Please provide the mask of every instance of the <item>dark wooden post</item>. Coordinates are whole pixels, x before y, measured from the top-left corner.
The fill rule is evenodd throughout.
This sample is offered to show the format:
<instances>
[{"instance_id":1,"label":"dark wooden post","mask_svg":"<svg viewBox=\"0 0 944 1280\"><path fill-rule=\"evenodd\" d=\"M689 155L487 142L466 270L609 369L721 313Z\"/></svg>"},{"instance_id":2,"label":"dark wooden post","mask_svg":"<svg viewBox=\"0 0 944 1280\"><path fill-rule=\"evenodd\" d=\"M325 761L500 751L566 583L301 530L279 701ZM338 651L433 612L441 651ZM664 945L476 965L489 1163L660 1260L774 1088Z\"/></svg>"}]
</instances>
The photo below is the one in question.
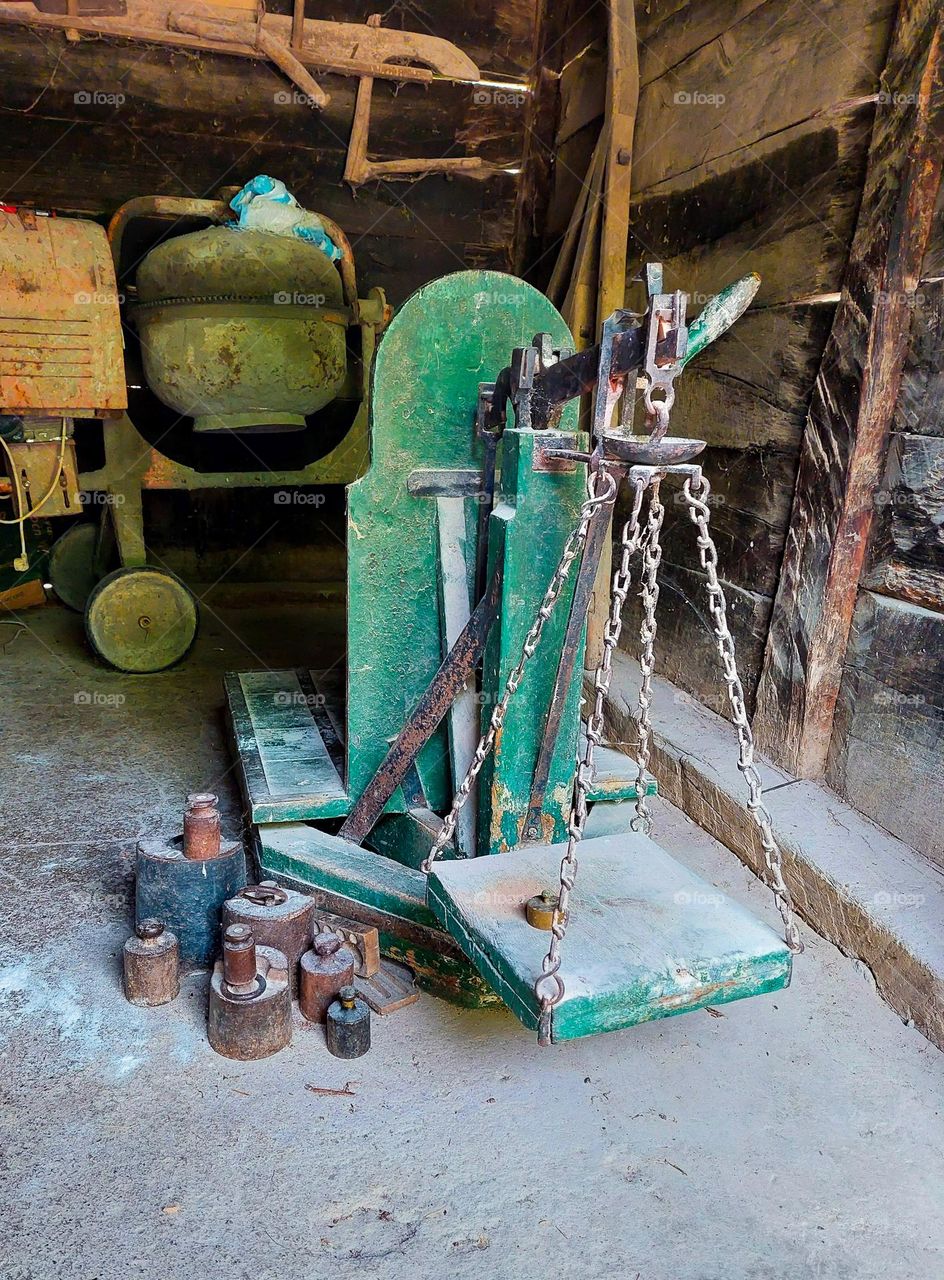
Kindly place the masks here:
<instances>
[{"instance_id":1,"label":"dark wooden post","mask_svg":"<svg viewBox=\"0 0 944 1280\"><path fill-rule=\"evenodd\" d=\"M872 521L875 492L881 482L892 420L908 346L911 314L941 178L944 155L944 57L940 0L902 0L879 96L861 208L835 317L813 392L802 448L791 520L757 696L754 730L761 749L785 768L801 777L819 777L824 773L842 667Z\"/></svg>"}]
</instances>

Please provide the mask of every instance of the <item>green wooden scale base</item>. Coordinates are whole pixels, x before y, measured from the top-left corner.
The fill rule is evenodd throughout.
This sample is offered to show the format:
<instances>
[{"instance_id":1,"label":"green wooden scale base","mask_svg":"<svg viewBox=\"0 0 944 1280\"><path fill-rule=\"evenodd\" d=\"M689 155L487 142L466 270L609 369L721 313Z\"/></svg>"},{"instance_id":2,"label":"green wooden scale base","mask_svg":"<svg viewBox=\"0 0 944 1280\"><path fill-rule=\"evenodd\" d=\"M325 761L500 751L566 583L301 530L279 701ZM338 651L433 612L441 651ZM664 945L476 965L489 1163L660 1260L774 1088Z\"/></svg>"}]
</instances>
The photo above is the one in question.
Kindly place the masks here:
<instances>
[{"instance_id":1,"label":"green wooden scale base","mask_svg":"<svg viewBox=\"0 0 944 1280\"><path fill-rule=\"evenodd\" d=\"M506 1004L529 1029L538 1025L539 1009L533 989L550 936L526 923L523 904L537 891L555 889L568 825L580 728L582 638L535 819L532 785L560 661L573 582L569 582L528 667L451 842L428 877L420 869L523 642L586 495L586 468L546 458L547 432L507 426L498 447L494 498L482 495L487 445L474 429L479 387L506 365L510 352L547 333L554 349L569 350L571 335L550 301L519 280L494 272L466 271L421 288L399 311L379 344L372 378L369 470L348 488L348 599L346 691L315 670L239 673L225 679L241 784L256 830L258 864L265 875L306 890L325 908L378 925L385 953L409 963L427 988L467 1005ZM554 1011L551 1039L565 1040L777 989L790 981L791 955L781 938L630 827L637 769L625 753L598 747L561 974L566 994ZM361 841L338 834L473 614L478 539L486 530L489 576L500 574L497 614L487 630L478 680L467 680L391 795L382 816ZM552 436L557 447L584 448L573 402L565 407Z\"/></svg>"}]
</instances>

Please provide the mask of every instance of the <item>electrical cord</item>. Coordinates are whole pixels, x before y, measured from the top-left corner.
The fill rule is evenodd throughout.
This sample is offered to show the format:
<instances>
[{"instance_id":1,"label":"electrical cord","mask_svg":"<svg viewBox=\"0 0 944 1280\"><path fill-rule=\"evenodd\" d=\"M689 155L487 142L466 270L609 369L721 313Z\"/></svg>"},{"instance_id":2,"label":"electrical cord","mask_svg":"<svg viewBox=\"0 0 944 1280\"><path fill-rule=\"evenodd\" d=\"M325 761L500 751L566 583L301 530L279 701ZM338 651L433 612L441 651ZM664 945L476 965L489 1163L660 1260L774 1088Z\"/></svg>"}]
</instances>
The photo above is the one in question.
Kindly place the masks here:
<instances>
[{"instance_id":1,"label":"electrical cord","mask_svg":"<svg viewBox=\"0 0 944 1280\"><path fill-rule=\"evenodd\" d=\"M0 519L0 525L9 526L15 525L19 527L21 554L14 562L14 568L24 572L29 566L29 561L25 536L25 522L37 514L53 495L59 485L65 455L67 440L67 420L63 417L58 458L53 479L47 491L30 511L26 511L18 470L13 454L5 438L0 434L0 441L9 461L11 478L15 489L17 507L20 513L12 519Z\"/></svg>"}]
</instances>

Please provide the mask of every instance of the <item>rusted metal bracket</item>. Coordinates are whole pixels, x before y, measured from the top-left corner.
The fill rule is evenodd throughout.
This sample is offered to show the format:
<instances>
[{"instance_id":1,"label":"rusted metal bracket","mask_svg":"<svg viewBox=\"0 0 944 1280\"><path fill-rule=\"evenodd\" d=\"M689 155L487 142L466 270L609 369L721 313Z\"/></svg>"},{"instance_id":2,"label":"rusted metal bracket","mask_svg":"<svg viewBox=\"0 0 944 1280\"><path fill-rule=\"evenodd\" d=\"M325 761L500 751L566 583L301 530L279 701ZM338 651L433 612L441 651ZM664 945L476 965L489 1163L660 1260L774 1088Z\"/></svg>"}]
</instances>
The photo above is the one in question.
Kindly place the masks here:
<instances>
[{"instance_id":1,"label":"rusted metal bracket","mask_svg":"<svg viewBox=\"0 0 944 1280\"><path fill-rule=\"evenodd\" d=\"M633 321L631 312L616 312L626 320L610 327L611 349L605 357L608 379L617 382L642 369L647 358L647 342L654 338L654 347L648 352L654 368L684 367L692 357L727 330L747 309L760 284L759 276L752 273L728 286L711 299L687 329L687 345L683 346L679 326L660 322L670 317L672 302L658 306L656 315L657 328L645 330ZM600 382L602 343L562 358L557 362L537 370L532 384L530 403L531 424L536 431L550 426L566 402L594 390ZM491 431L502 430L506 420L508 403L514 400L510 366L498 375L488 405L481 410L481 429Z\"/></svg>"}]
</instances>

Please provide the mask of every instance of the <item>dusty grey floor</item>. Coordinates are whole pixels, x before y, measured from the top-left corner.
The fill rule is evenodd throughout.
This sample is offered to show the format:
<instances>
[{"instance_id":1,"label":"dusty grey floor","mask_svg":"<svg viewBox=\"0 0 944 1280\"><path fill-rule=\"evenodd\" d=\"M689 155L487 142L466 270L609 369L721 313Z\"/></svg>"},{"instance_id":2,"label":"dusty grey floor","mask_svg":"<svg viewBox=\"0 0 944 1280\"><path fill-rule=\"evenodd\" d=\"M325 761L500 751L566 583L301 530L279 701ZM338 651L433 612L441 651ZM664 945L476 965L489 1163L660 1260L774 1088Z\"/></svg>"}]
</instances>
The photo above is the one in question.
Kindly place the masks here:
<instances>
[{"instance_id":1,"label":"dusty grey floor","mask_svg":"<svg viewBox=\"0 0 944 1280\"><path fill-rule=\"evenodd\" d=\"M328 1056L320 1032L299 1025L291 1049L268 1061L241 1066L213 1055L204 1038L205 978L188 977L178 1003L162 1010L138 1011L120 998L117 959L130 921L130 855L137 836L171 822L186 790L216 786L234 823L240 810L225 748L219 676L226 668L292 664L316 646L311 611L297 608L210 616L192 659L175 672L148 678L126 678L93 665L83 646L79 619L57 608L23 615L31 630L0 627L4 681L0 829L0 1086L4 1175L0 1181L0 1280L269 1277L616 1277L631 1280L937 1280L944 1273L942 1056L887 1009L857 966L810 933L790 991L542 1051L509 1015L462 1012L432 998L375 1025L371 1055L347 1065ZM662 804L656 834L676 855L776 924L766 892L729 853ZM322 1097L305 1088L348 1085L353 1096Z\"/></svg>"}]
</instances>

